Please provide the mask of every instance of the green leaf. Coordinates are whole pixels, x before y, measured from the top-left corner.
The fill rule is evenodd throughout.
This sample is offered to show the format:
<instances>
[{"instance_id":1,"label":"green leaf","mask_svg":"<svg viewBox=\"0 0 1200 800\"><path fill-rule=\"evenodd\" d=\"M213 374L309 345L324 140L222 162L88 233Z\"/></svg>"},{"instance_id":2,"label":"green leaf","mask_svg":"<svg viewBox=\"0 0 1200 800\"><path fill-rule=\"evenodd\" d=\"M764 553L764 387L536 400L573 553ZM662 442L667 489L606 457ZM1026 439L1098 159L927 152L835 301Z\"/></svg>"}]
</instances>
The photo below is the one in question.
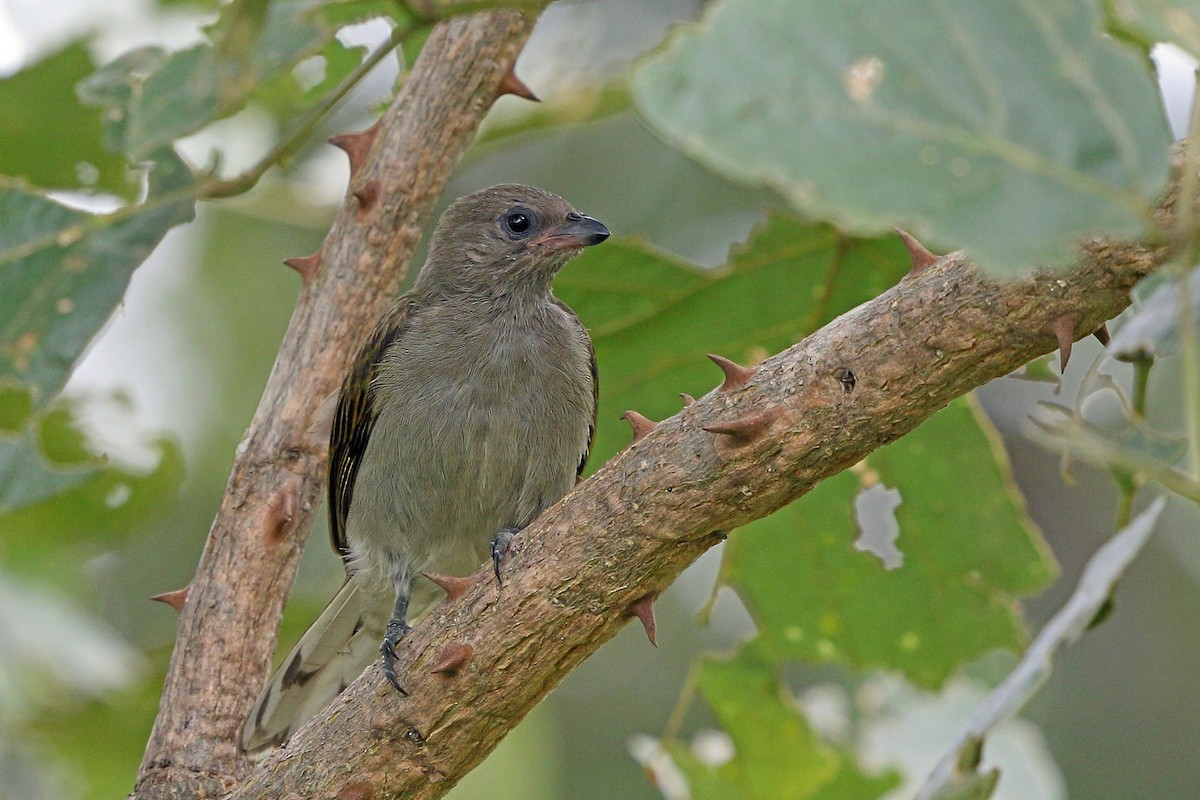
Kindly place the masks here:
<instances>
[{"instance_id":1,"label":"green leaf","mask_svg":"<svg viewBox=\"0 0 1200 800\"><path fill-rule=\"evenodd\" d=\"M839 769L839 756L811 731L803 717L783 694L783 689L773 671L744 651L731 661L704 659L699 664L698 689L734 742L735 758L717 767L707 765L677 746L672 748L672 756L692 784L696 800L707 798L743 798L747 800L773 800L784 797L799 800L814 797L820 789L832 781Z\"/></svg>"},{"instance_id":2,"label":"green leaf","mask_svg":"<svg viewBox=\"0 0 1200 800\"><path fill-rule=\"evenodd\" d=\"M133 270L145 259L171 227L192 220L191 174L173 152L155 153L157 159L150 176L150 192L145 202L107 215L93 215L71 209L42 195L16 185L0 183L0 216L6 223L0 230L0 383L18 383L30 387L35 409L42 407L62 385L80 354L120 301Z\"/></svg>"},{"instance_id":3,"label":"green leaf","mask_svg":"<svg viewBox=\"0 0 1200 800\"><path fill-rule=\"evenodd\" d=\"M33 401L28 391L18 386L0 386L0 443L4 442L6 437L20 434L33 411Z\"/></svg>"},{"instance_id":4,"label":"green leaf","mask_svg":"<svg viewBox=\"0 0 1200 800\"><path fill-rule=\"evenodd\" d=\"M871 454L858 476L848 471L825 481L799 501L735 533L728 543L721 578L737 591L759 626L762 649L777 659L843 663L859 670L878 668L897 670L922 687L937 687L960 666L995 648L1019 649L1025 639L1017 598L1046 586L1054 574L1052 559L1028 520L990 425L971 401L961 398L905 437ZM896 543L904 558L902 567L887 571L873 555L856 550L855 497L864 485L877 482L899 490L902 502L894 514L901 533ZM970 481L969 496L947 488Z\"/></svg>"},{"instance_id":5,"label":"green leaf","mask_svg":"<svg viewBox=\"0 0 1200 800\"><path fill-rule=\"evenodd\" d=\"M1125 319L1107 347L1108 353L1121 360L1134 360L1148 356L1157 357L1172 355L1178 347L1180 321L1182 279L1157 273L1139 283L1134 292L1135 308ZM1188 298L1194 329L1200 329L1200 266L1191 270L1187 278Z\"/></svg>"},{"instance_id":6,"label":"green leaf","mask_svg":"<svg viewBox=\"0 0 1200 800\"><path fill-rule=\"evenodd\" d=\"M870 233L898 224L941 246L965 247L987 269L1010 272L1069 263L1078 239L1098 232L1135 238L1145 233L1150 210L1167 183L1170 136L1148 64L1133 51L1099 33L1094 9L1084 0L901 1L723 0L712 5L700 24L680 30L666 48L644 62L633 81L635 102L650 124L686 152L731 178L775 187L797 208L853 232Z\"/></svg>"},{"instance_id":7,"label":"green leaf","mask_svg":"<svg viewBox=\"0 0 1200 800\"><path fill-rule=\"evenodd\" d=\"M0 82L0 107L5 111L0 117L0 172L19 177L39 186L68 188L85 187L126 195L131 188L124 159L104 147L100 117L96 110L81 106L75 96L75 85L95 69L86 48L80 42L74 44Z\"/></svg>"},{"instance_id":8,"label":"green leaf","mask_svg":"<svg viewBox=\"0 0 1200 800\"><path fill-rule=\"evenodd\" d=\"M88 481L103 464L103 460L83 451L83 436L64 421L61 414L51 414L19 431L19 437L0 437L0 515L44 501ZM20 402L21 393L13 392L6 397L6 405ZM32 403L26 391L25 402Z\"/></svg>"},{"instance_id":9,"label":"green leaf","mask_svg":"<svg viewBox=\"0 0 1200 800\"><path fill-rule=\"evenodd\" d=\"M1048 448L1121 473L1139 475L1153 480L1171 490L1200 503L1200 482L1173 467L1187 451L1186 439L1158 431L1143 420L1123 416L1102 426L1057 405L1043 402L1039 416L1032 418L1029 433L1031 439Z\"/></svg>"},{"instance_id":10,"label":"green leaf","mask_svg":"<svg viewBox=\"0 0 1200 800\"><path fill-rule=\"evenodd\" d=\"M107 533L125 528L173 498L183 475L182 455L175 443L163 438L151 443L158 455L154 466L148 470L110 464L105 456L97 454L77 425L83 404L78 400L56 402L52 409L33 416L16 436L0 436L0 537L9 532L16 538L36 530L40 541L86 540L97 532ZM0 414L6 405L28 404L29 394L12 391L0 395Z\"/></svg>"},{"instance_id":11,"label":"green leaf","mask_svg":"<svg viewBox=\"0 0 1200 800\"><path fill-rule=\"evenodd\" d=\"M1195 56L1200 56L1200 6L1193 0L1116 0L1104 0L1104 6L1110 29L1135 41L1153 43L1162 42L1175 44Z\"/></svg>"},{"instance_id":12,"label":"green leaf","mask_svg":"<svg viewBox=\"0 0 1200 800\"><path fill-rule=\"evenodd\" d=\"M105 108L105 137L108 147L140 160L172 142L240 109L260 86L287 72L303 59L318 53L336 33L323 19L320 0L275 0L264 7L263 0L225 5L220 18L209 31L212 42L170 54L157 47L142 48L126 54L97 71L78 87L82 101Z\"/></svg>"},{"instance_id":13,"label":"green leaf","mask_svg":"<svg viewBox=\"0 0 1200 800\"><path fill-rule=\"evenodd\" d=\"M576 310L593 335L600 372L600 411L592 464L598 465L628 444L629 429L619 415L633 408L657 420L679 411L679 391L701 396L719 382L719 372L703 355L712 352L749 363L786 347L842 312L884 291L908 271L908 256L896 236L875 240L847 239L828 226L805 222L777 212L731 255L728 265L720 270L704 270L633 240L614 240L590 250L567 266L556 282L556 293Z\"/></svg>"}]
</instances>

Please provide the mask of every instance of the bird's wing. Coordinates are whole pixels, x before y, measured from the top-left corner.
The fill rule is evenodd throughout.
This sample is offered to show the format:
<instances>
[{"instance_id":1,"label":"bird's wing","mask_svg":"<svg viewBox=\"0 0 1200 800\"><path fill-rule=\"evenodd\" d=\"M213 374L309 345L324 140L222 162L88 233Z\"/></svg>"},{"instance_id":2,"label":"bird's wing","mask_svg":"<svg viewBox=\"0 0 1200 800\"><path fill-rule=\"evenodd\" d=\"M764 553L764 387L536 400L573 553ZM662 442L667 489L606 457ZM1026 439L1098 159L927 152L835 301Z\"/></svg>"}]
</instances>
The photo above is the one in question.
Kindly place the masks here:
<instances>
[{"instance_id":1,"label":"bird's wing","mask_svg":"<svg viewBox=\"0 0 1200 800\"><path fill-rule=\"evenodd\" d=\"M390 345L402 336L409 324L415 309L415 302L410 296L400 298L381 319L358 354L341 388L332 426L330 442L328 499L330 535L333 547L345 561L350 555L345 529L357 474L376 418L373 383L381 360Z\"/></svg>"},{"instance_id":2,"label":"bird's wing","mask_svg":"<svg viewBox=\"0 0 1200 800\"><path fill-rule=\"evenodd\" d=\"M587 464L595 437L598 401L598 373L594 346L586 328L569 306L557 297L552 297L554 303L565 312L577 328L578 333L587 346L589 352L593 399L592 408L592 415L589 425L589 435L586 447L580 456L577 468L577 478L582 478L582 474Z\"/></svg>"}]
</instances>

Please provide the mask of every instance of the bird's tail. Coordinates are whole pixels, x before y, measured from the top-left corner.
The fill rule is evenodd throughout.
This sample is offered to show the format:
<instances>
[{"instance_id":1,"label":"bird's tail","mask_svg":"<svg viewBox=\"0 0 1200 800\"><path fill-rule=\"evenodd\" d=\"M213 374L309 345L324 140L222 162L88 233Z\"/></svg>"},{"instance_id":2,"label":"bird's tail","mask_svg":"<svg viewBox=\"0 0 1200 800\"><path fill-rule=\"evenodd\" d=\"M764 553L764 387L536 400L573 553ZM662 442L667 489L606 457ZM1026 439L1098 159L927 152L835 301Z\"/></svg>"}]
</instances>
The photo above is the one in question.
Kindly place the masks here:
<instances>
[{"instance_id":1,"label":"bird's tail","mask_svg":"<svg viewBox=\"0 0 1200 800\"><path fill-rule=\"evenodd\" d=\"M347 581L282 662L261 693L243 729L242 746L250 755L262 754L287 740L293 732L322 709L365 669L379 654L378 642L383 630L369 618L370 612L359 599L359 590L354 582Z\"/></svg>"}]
</instances>

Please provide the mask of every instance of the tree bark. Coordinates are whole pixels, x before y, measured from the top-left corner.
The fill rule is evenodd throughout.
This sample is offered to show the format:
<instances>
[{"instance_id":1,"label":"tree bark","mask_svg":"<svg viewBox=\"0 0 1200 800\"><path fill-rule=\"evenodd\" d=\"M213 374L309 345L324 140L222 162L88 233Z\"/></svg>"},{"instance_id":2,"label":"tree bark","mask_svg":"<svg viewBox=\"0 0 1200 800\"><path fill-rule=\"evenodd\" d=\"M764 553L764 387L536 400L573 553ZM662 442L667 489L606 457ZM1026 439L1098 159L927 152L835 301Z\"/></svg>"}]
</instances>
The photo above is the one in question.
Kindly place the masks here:
<instances>
[{"instance_id":1,"label":"tree bark","mask_svg":"<svg viewBox=\"0 0 1200 800\"><path fill-rule=\"evenodd\" d=\"M408 698L395 693L373 666L324 711L250 775L233 798L439 798L489 753L511 728L569 672L628 622L632 604L659 593L727 531L770 513L920 424L954 398L1057 347L1053 329L1064 316L1072 321L1076 338L1087 335L1127 306L1129 288L1163 261L1166 252L1136 245L1095 242L1086 247L1075 271L1001 284L979 277L961 255L952 254L754 368L745 385L719 388L659 424L536 520L514 543L502 586L482 567L464 595L436 609L400 646L398 665Z\"/></svg>"},{"instance_id":2,"label":"tree bark","mask_svg":"<svg viewBox=\"0 0 1200 800\"><path fill-rule=\"evenodd\" d=\"M537 13L507 10L450 19L434 27L401 92L375 130L342 142L352 159L351 189L321 251L313 258L293 262L306 281L257 412L237 450L226 493L181 610L178 633L156 719L132 796L141 800L222 796L238 786L252 766L238 748L240 730L269 671L282 611L323 488L327 443L310 434L321 402L335 390L361 341L399 288L412 253L451 172L492 103L532 29Z\"/></svg>"}]
</instances>

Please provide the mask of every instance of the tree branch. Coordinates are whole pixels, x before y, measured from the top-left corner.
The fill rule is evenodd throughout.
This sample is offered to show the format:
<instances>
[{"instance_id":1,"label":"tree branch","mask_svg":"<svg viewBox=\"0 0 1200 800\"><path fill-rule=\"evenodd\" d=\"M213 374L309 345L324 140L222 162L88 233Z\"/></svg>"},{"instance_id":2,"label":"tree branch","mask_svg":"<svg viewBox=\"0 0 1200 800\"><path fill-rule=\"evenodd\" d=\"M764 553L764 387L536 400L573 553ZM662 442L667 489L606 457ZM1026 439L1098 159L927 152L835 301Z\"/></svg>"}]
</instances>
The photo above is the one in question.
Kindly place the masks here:
<instances>
[{"instance_id":1,"label":"tree branch","mask_svg":"<svg viewBox=\"0 0 1200 800\"><path fill-rule=\"evenodd\" d=\"M282 609L324 485L326 444L308 434L318 407L336 388L357 347L399 287L410 258L439 195L531 31L537 13L508 10L450 19L434 28L401 93L373 132L343 142L352 153L352 186L319 256L294 262L306 281L256 415L238 448L227 489L181 612L178 635L153 731L149 739L133 796L140 799L223 796L240 783L252 765L238 749L240 730L271 665Z\"/></svg>"},{"instance_id":2,"label":"tree branch","mask_svg":"<svg viewBox=\"0 0 1200 800\"><path fill-rule=\"evenodd\" d=\"M1070 274L1037 277L1001 285L980 277L960 255L952 254L755 368L749 382L715 390L658 425L542 516L517 539L502 588L481 568L463 597L434 611L402 644L399 657L407 699L393 692L373 666L330 706L267 759L235 794L235 798L331 797L438 798L487 755L511 728L567 674L628 622L631 606L660 592L727 531L770 513L920 424L954 398L1057 347L1053 323L1065 315L1074 320L1076 337L1085 336L1126 307L1131 286L1163 261L1166 252L1137 245L1096 242L1085 248L1080 264Z\"/></svg>"}]
</instances>

